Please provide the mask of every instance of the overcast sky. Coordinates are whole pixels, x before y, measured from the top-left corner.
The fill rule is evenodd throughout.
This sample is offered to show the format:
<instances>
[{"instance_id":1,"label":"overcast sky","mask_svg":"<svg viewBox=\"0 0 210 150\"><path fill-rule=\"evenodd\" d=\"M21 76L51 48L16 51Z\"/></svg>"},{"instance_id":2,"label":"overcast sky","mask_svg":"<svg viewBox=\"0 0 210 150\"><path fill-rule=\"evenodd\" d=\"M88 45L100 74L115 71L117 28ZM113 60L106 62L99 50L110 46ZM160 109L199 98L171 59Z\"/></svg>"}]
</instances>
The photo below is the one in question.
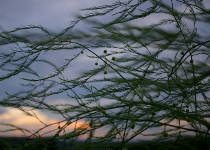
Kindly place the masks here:
<instances>
[{"instance_id":1,"label":"overcast sky","mask_svg":"<svg viewBox=\"0 0 210 150\"><path fill-rule=\"evenodd\" d=\"M92 0L0 0L0 29L7 30L11 30L17 27L21 27L29 25L40 25L46 28L50 29L54 31L60 31L71 24L71 23L75 18L74 16L80 13L80 9L93 6L95 5L99 5L101 0L96 0L98 1ZM5 90L14 91L17 89L18 85L17 80L13 78L12 80L12 77L9 81L1 82L2 83L0 84L5 86L0 86L0 90L3 91ZM60 57L54 57L54 55L48 55L47 57L53 61L57 60L58 61L62 59L63 59L61 54ZM44 69L45 68L40 68L40 71Z\"/></svg>"},{"instance_id":2,"label":"overcast sky","mask_svg":"<svg viewBox=\"0 0 210 150\"><path fill-rule=\"evenodd\" d=\"M17 27L21 27L29 25L40 25L46 28L50 29L54 31L60 31L71 24L71 23L75 18L75 16L81 13L80 9L102 4L102 0L0 0L0 30L11 30ZM36 123L29 123L28 118L20 120L18 119L23 118L23 113L19 113L19 112L13 109L13 110L6 108L7 109L0 108L0 122L8 123L12 123L26 127L29 126L36 126ZM16 77L11 79L1 82L0 91L0 98L5 91L14 92L18 90L19 86L18 87L19 82ZM45 114L38 112L40 117L45 121L54 120L49 118L50 116L49 114ZM57 61L63 59L61 54L58 58L53 55L46 56L53 61L53 59ZM61 102L65 103L67 100L59 98L55 98L50 101L54 102ZM40 68L41 70L45 68Z\"/></svg>"},{"instance_id":3,"label":"overcast sky","mask_svg":"<svg viewBox=\"0 0 210 150\"><path fill-rule=\"evenodd\" d=\"M52 31L58 32L62 30L66 27L70 25L72 21L74 21L77 15L82 13L80 9L103 4L108 2L112 2L112 0L56 0L0 0L0 31L11 30L15 28L20 27L31 25L40 25ZM30 129L36 130L40 128L41 126L40 122L36 121L20 112L20 111L16 109L6 108L2 108L0 105L0 123L9 123L13 124ZM10 93L14 93L20 90L20 76L18 75L0 83L0 99L4 96L6 91ZM73 66L77 66L70 70L70 75L76 75L76 72L81 72L81 70L90 68L87 63L88 61L85 55L79 58L81 59ZM57 122L59 118L55 117L54 114L43 112L37 110L36 113L42 121L49 123L52 122ZM59 55L47 53L49 54L46 57L47 59L58 63L66 57L71 55L64 52L59 52ZM59 95L54 97L50 99L50 103L68 103L68 99L63 98ZM19 132L13 132L11 133L7 133L6 135L12 136L16 136L22 134ZM43 67L45 66L40 66L38 71L47 71L49 72L48 68ZM6 127L1 125L1 130L6 130ZM85 28L86 26L80 24L79 28ZM0 136L5 134L0 133Z\"/></svg>"},{"instance_id":4,"label":"overcast sky","mask_svg":"<svg viewBox=\"0 0 210 150\"><path fill-rule=\"evenodd\" d=\"M52 30L59 31L70 25L75 18L74 16L81 13L80 9L99 5L106 2L107 3L113 1L111 0L54 0L0 0L0 30L10 30L19 27L30 25L40 25ZM16 117L11 115L17 110L12 110L6 109L4 110L0 108L0 114L4 114L0 118L0 122L5 121L18 124L17 122L19 121L19 125L23 125L27 126L26 122L18 120L22 114L18 112L16 115ZM13 78L13 79L1 83L0 91L8 90L6 91L14 91L15 88L18 89L18 81ZM148 20L140 23L147 25L159 20L162 16L148 17ZM78 70L82 68L83 64L87 64L87 59L81 56L81 61L76 66L80 65L81 68L74 68ZM43 117L43 120L49 120L49 115L43 114L40 112L38 114ZM62 55L56 58L52 54L52 56L48 55L49 59L58 59L56 60L62 59ZM65 99L57 98L52 101L65 101ZM206 3L209 7L209 0L205 0ZM6 117L7 119L2 120ZM87 68L89 67L85 66L87 70Z\"/></svg>"},{"instance_id":5,"label":"overcast sky","mask_svg":"<svg viewBox=\"0 0 210 150\"><path fill-rule=\"evenodd\" d=\"M18 27L28 25L41 25L48 28L53 29L62 29L70 24L73 20L74 16L80 13L80 9L100 4L101 0L0 0L0 25L5 29L11 29L15 27Z\"/></svg>"}]
</instances>

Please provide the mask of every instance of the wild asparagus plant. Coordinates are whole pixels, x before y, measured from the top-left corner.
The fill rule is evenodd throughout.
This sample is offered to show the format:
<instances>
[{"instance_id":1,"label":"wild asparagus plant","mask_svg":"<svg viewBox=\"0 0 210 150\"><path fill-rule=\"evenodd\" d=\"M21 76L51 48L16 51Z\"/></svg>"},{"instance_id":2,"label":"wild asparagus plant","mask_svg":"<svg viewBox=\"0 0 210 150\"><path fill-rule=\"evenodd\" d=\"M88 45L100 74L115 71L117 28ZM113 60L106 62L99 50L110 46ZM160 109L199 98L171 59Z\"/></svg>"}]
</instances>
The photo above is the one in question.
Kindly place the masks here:
<instances>
[{"instance_id":1,"label":"wild asparagus plant","mask_svg":"<svg viewBox=\"0 0 210 150\"><path fill-rule=\"evenodd\" d=\"M25 89L16 93L8 93L0 100L0 105L6 107L15 107L27 112L24 108L28 107L41 110L46 110L61 116L63 120L52 124L48 124L31 135L37 135L50 126L55 124L60 125L56 129L55 137L71 139L84 134L89 135L89 139L99 139L103 141L118 140L122 142L122 147L131 140L141 136L159 136L170 137L188 133L192 134L209 136L210 124L209 120L210 112L210 60L210 39L208 29L210 25L210 9L205 6L208 1L196 0L173 0L169 1L155 0L115 0L109 4L85 9L86 15L78 16L70 26L59 33L53 33L40 26L28 26L15 29L11 31L1 31L0 38L1 52L0 68L1 72L0 81L8 80L17 76ZM71 70L76 63L85 58L91 61L86 64L89 69L84 71L76 76L71 75ZM45 100L51 96L66 95L71 103L65 104L53 104ZM76 128L68 132L64 132L67 127L80 120L86 121L90 126L86 128ZM50 60L46 57L52 53L64 58L63 51L69 57L63 59L62 64ZM94 28L79 31L73 29L81 22L91 25ZM41 64L52 68L50 72L44 74L36 67ZM99 131L103 129L103 135L99 136ZM25 34L25 31L31 32L30 36ZM108 23L102 18L109 18ZM9 50L2 49L9 45ZM34 30L39 30L40 34L35 33ZM144 23L149 20L148 24Z\"/></svg>"}]
</instances>

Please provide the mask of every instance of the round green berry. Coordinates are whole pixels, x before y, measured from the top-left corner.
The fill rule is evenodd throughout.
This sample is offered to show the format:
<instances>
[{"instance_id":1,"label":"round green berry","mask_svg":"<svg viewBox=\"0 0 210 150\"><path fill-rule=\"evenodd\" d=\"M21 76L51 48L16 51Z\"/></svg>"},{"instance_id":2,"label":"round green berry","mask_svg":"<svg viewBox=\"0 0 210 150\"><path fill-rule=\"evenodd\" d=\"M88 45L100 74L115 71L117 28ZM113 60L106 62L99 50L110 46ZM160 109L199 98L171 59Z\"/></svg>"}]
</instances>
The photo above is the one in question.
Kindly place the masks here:
<instances>
[{"instance_id":1,"label":"round green berry","mask_svg":"<svg viewBox=\"0 0 210 150\"><path fill-rule=\"evenodd\" d=\"M107 74L107 71L104 71L104 74Z\"/></svg>"},{"instance_id":2,"label":"round green berry","mask_svg":"<svg viewBox=\"0 0 210 150\"><path fill-rule=\"evenodd\" d=\"M82 50L81 53L82 54L85 52Z\"/></svg>"},{"instance_id":3,"label":"round green berry","mask_svg":"<svg viewBox=\"0 0 210 150\"><path fill-rule=\"evenodd\" d=\"M107 50L104 50L105 55L107 52Z\"/></svg>"},{"instance_id":4,"label":"round green berry","mask_svg":"<svg viewBox=\"0 0 210 150\"><path fill-rule=\"evenodd\" d=\"M182 50L181 55L184 55L184 52Z\"/></svg>"},{"instance_id":5,"label":"round green berry","mask_svg":"<svg viewBox=\"0 0 210 150\"><path fill-rule=\"evenodd\" d=\"M106 111L102 109L100 110L102 114L106 114Z\"/></svg>"},{"instance_id":6,"label":"round green berry","mask_svg":"<svg viewBox=\"0 0 210 150\"><path fill-rule=\"evenodd\" d=\"M96 67L98 64L98 62L95 62Z\"/></svg>"},{"instance_id":7,"label":"round green berry","mask_svg":"<svg viewBox=\"0 0 210 150\"><path fill-rule=\"evenodd\" d=\"M131 123L131 129L134 129L135 127L135 122L133 120Z\"/></svg>"},{"instance_id":8,"label":"round green berry","mask_svg":"<svg viewBox=\"0 0 210 150\"><path fill-rule=\"evenodd\" d=\"M191 59L190 61L191 65L193 63L193 59Z\"/></svg>"},{"instance_id":9,"label":"round green berry","mask_svg":"<svg viewBox=\"0 0 210 150\"><path fill-rule=\"evenodd\" d=\"M165 130L163 133L163 137L168 137L168 134Z\"/></svg>"},{"instance_id":10,"label":"round green berry","mask_svg":"<svg viewBox=\"0 0 210 150\"><path fill-rule=\"evenodd\" d=\"M91 128L93 127L94 123L94 121L92 119L89 124Z\"/></svg>"},{"instance_id":11,"label":"round green berry","mask_svg":"<svg viewBox=\"0 0 210 150\"><path fill-rule=\"evenodd\" d=\"M114 57L112 57L113 62L115 60L117 59Z\"/></svg>"}]
</instances>

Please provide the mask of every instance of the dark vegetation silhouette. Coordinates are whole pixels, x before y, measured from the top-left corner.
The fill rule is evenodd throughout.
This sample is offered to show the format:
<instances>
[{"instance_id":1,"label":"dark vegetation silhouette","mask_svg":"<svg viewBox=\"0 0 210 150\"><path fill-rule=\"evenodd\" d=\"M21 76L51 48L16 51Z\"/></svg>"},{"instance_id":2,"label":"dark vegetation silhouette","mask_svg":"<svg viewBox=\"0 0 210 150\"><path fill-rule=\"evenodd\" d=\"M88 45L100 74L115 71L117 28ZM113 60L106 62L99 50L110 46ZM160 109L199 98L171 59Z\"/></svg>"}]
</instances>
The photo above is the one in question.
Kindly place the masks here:
<instances>
[{"instance_id":1,"label":"dark vegetation silhouette","mask_svg":"<svg viewBox=\"0 0 210 150\"><path fill-rule=\"evenodd\" d=\"M22 85L21 91L15 92L7 92L0 102L0 106L17 108L38 119L40 118L24 108L29 108L48 111L60 116L63 120L51 124L43 123L44 127L34 132L9 124L0 124L9 127L8 131L13 130L20 130L25 133L29 133L32 138L46 135L51 132L43 132L55 124L57 127L53 131L52 139L64 140L75 139L82 135L87 135L86 142L97 140L97 142L118 142L120 149L129 145L129 141L135 140L141 136L165 139L178 139L185 135L191 135L198 138L208 139L210 127L210 49L210 35L208 30L210 19L210 9L205 6L206 1L198 0L171 0L167 1L159 0L113 0L110 4L84 9L85 15L79 15L71 25L58 34L40 26L30 26L22 27L9 31L1 31L0 36L1 51L0 56L0 83L15 77ZM76 75L72 75L71 68L78 67L74 64L87 58L86 68ZM89 124L89 128L76 129L65 133L67 127L82 120ZM50 103L47 99L54 96L65 96L70 100L68 104ZM50 60L47 56L53 54L58 58L64 57L64 53L72 57L62 58L62 63ZM46 74L39 70L41 66L47 66L51 69ZM88 26L84 29L76 28L81 23ZM99 131L103 129L103 136L98 136ZM146 25L146 20L152 21Z\"/></svg>"}]
</instances>

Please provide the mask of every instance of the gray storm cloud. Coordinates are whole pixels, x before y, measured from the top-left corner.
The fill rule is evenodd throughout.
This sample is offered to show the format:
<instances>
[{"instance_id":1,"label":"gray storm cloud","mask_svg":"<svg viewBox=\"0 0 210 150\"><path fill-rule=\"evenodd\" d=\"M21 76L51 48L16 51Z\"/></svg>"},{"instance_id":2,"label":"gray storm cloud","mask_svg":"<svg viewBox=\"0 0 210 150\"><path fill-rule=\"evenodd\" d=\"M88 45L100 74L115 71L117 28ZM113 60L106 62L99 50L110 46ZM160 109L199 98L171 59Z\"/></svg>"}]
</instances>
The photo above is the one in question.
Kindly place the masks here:
<instances>
[{"instance_id":1,"label":"gray storm cloud","mask_svg":"<svg viewBox=\"0 0 210 150\"><path fill-rule=\"evenodd\" d=\"M29 25L41 25L51 29L62 29L70 24L73 20L75 15L79 14L80 10L80 9L89 7L101 4L102 2L103 1L85 0L32 0L20 0L16 1L12 0L7 0L5 1L0 1L0 17L1 21L0 24L1 28L8 30L12 29L16 27L24 26Z\"/></svg>"}]
</instances>

